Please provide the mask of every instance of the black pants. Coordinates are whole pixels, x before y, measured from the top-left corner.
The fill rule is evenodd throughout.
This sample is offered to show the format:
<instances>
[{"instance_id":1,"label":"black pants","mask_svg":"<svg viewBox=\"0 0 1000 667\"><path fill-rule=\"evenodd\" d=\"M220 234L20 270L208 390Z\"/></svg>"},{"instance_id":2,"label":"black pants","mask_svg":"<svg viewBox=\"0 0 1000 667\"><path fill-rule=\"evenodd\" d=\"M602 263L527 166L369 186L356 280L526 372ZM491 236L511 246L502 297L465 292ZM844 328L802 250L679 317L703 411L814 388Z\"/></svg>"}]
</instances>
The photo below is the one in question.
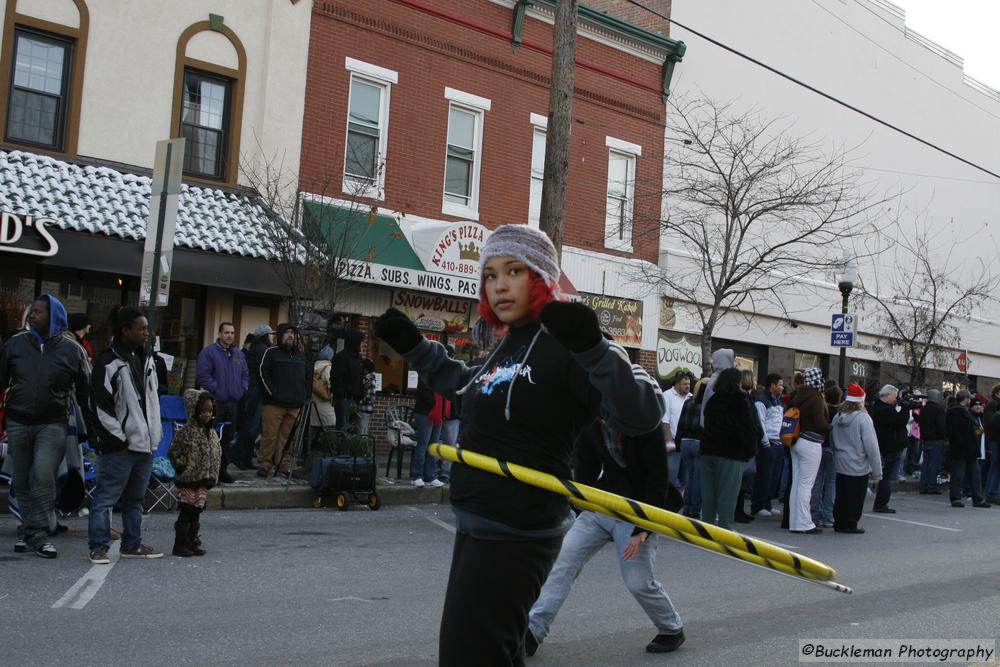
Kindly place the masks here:
<instances>
[{"instance_id":1,"label":"black pants","mask_svg":"<svg viewBox=\"0 0 1000 667\"><path fill-rule=\"evenodd\" d=\"M868 485L869 475L852 476L836 473L836 492L833 511L834 529L854 529L858 527L858 522L862 515Z\"/></svg>"},{"instance_id":2,"label":"black pants","mask_svg":"<svg viewBox=\"0 0 1000 667\"><path fill-rule=\"evenodd\" d=\"M222 430L220 439L221 449L220 476L225 475L229 460L229 455L235 435L238 429L238 411L236 403L219 403L216 407L216 422L230 422Z\"/></svg>"},{"instance_id":3,"label":"black pants","mask_svg":"<svg viewBox=\"0 0 1000 667\"><path fill-rule=\"evenodd\" d=\"M950 467L950 501L962 501L964 497L963 489L965 481L970 481L973 503L984 502L979 465L978 460L960 460L952 459Z\"/></svg>"},{"instance_id":4,"label":"black pants","mask_svg":"<svg viewBox=\"0 0 1000 667\"><path fill-rule=\"evenodd\" d=\"M519 541L481 540L459 532L456 536L440 631L439 646L439 667L464 667L471 665L486 667L524 666L524 638L528 623L528 614L558 554L563 537L540 540Z\"/></svg>"}]
</instances>

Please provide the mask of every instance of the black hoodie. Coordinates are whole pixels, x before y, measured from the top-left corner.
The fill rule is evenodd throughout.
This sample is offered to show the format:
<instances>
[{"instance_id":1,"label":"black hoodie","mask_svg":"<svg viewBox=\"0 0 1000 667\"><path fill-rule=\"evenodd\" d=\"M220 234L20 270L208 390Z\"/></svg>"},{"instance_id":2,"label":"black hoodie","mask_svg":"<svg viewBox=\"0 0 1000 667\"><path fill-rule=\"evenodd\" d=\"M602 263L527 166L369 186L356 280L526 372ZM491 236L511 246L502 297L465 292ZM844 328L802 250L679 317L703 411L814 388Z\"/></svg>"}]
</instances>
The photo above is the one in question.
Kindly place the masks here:
<instances>
[{"instance_id":1,"label":"black hoodie","mask_svg":"<svg viewBox=\"0 0 1000 667\"><path fill-rule=\"evenodd\" d=\"M280 344L284 333L290 329L296 331L292 325L286 323L278 326L277 331L278 345L268 348L261 360L260 373L263 391L263 404L288 408L298 408L303 406L311 394L311 379L307 371L305 361L298 348L297 341L290 352Z\"/></svg>"},{"instance_id":2,"label":"black hoodie","mask_svg":"<svg viewBox=\"0 0 1000 667\"><path fill-rule=\"evenodd\" d=\"M337 353L333 358L331 363L330 378L331 394L334 402L346 399L358 401L364 396L362 364L360 349L364 336L360 331L350 331L347 336L344 349Z\"/></svg>"},{"instance_id":3,"label":"black hoodie","mask_svg":"<svg viewBox=\"0 0 1000 667\"><path fill-rule=\"evenodd\" d=\"M663 408L659 388L642 368L631 365L622 347L603 340L591 350L574 355L535 324L513 328L488 357L484 366L469 368L463 362L449 358L443 345L424 340L404 356L435 391L451 401L460 396L462 418L460 440L464 449L530 467L565 479L569 478L574 439L601 414L612 427L627 435L645 434L659 426ZM564 497L462 464L452 467L450 499L456 509L524 531L551 531L566 522L568 507Z\"/></svg>"}]
</instances>

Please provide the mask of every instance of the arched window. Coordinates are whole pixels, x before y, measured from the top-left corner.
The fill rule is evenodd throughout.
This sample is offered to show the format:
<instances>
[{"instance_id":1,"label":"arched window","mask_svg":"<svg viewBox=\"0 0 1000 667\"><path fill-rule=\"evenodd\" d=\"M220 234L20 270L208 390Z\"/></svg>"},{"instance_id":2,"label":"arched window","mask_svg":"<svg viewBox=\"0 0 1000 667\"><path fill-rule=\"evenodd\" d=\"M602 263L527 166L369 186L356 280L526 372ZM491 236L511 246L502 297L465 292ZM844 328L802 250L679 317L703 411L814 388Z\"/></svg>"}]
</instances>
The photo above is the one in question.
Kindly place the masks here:
<instances>
[{"instance_id":1,"label":"arched window","mask_svg":"<svg viewBox=\"0 0 1000 667\"><path fill-rule=\"evenodd\" d=\"M72 156L76 155L87 37L89 25L89 12L84 0L54 0L38 6L32 15L17 13L18 0L8 0L3 27L3 44L0 53L0 118L3 124L2 144Z\"/></svg>"},{"instance_id":2,"label":"arched window","mask_svg":"<svg viewBox=\"0 0 1000 667\"><path fill-rule=\"evenodd\" d=\"M235 184L237 178L246 69L246 51L236 34L222 23L222 17L211 15L210 20L196 23L184 30L177 44L171 129L172 137L184 137L186 141L183 170L186 178Z\"/></svg>"}]
</instances>

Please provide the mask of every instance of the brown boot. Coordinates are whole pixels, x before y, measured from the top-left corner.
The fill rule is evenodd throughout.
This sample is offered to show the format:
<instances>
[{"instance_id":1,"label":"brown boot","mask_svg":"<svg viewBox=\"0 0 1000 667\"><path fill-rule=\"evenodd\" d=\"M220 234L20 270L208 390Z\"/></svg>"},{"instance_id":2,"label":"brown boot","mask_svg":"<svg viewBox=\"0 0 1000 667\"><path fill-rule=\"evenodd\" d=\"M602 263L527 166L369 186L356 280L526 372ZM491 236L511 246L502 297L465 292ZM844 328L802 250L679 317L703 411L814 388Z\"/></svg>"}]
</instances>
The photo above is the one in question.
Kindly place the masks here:
<instances>
[{"instance_id":1,"label":"brown boot","mask_svg":"<svg viewBox=\"0 0 1000 667\"><path fill-rule=\"evenodd\" d=\"M195 555L190 542L190 523L177 520L175 523L175 540L172 551L173 556L188 557Z\"/></svg>"},{"instance_id":2,"label":"brown boot","mask_svg":"<svg viewBox=\"0 0 1000 667\"><path fill-rule=\"evenodd\" d=\"M200 529L200 522L195 521L188 524L188 541L187 543L191 551L193 556L204 556L207 552L201 548L201 542L199 533Z\"/></svg>"}]
</instances>

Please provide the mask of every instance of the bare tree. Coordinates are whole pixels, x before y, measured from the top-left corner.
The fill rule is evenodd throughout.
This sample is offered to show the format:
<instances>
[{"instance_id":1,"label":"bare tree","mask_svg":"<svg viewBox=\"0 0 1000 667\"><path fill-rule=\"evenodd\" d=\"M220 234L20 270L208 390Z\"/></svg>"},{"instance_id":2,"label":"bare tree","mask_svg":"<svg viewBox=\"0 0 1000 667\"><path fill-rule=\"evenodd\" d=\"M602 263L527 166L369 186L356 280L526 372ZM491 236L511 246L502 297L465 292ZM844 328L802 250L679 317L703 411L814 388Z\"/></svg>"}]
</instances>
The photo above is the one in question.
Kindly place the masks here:
<instances>
[{"instance_id":1,"label":"bare tree","mask_svg":"<svg viewBox=\"0 0 1000 667\"><path fill-rule=\"evenodd\" d=\"M782 118L765 118L755 111L739 112L730 105L703 99L690 101L672 98L667 114L667 141L677 147L667 151L662 191L663 211L657 225L644 225L656 232L662 250L660 266L640 268L641 279L693 314L701 327L703 363L708 369L713 332L727 311L749 317L766 309L788 316L787 291L802 288L804 279L824 279L840 264L846 250L860 258L878 252L876 214L888 198L879 194L846 164L851 151L811 143L782 126Z\"/></svg>"},{"instance_id":2,"label":"bare tree","mask_svg":"<svg viewBox=\"0 0 1000 667\"><path fill-rule=\"evenodd\" d=\"M352 279L364 273L364 264L376 260L377 245L384 241L405 243L401 236L383 239L373 237L368 231L379 213L377 204L370 203L379 196L379 173L385 162L371 158L371 176L363 178L344 178L343 172L324 174L308 180L298 180L276 155L264 157L259 150L256 159L242 161L241 172L250 191L244 198L244 205L256 209L256 218L262 221L259 237L270 252L269 262L287 291L290 312L300 324L314 314L332 314L343 291L355 284Z\"/></svg>"},{"instance_id":3,"label":"bare tree","mask_svg":"<svg viewBox=\"0 0 1000 667\"><path fill-rule=\"evenodd\" d=\"M901 356L909 372L911 387L924 387L927 366L931 364L944 369L951 363L950 354L962 346L962 326L977 308L994 299L1000 278L991 265L978 258L968 258L959 254L961 242L947 226L933 232L926 223L918 225L916 233L900 230L893 248L891 265L878 272L867 282L862 281L861 292L863 302L874 310L880 333L888 340L887 351Z\"/></svg>"}]
</instances>

